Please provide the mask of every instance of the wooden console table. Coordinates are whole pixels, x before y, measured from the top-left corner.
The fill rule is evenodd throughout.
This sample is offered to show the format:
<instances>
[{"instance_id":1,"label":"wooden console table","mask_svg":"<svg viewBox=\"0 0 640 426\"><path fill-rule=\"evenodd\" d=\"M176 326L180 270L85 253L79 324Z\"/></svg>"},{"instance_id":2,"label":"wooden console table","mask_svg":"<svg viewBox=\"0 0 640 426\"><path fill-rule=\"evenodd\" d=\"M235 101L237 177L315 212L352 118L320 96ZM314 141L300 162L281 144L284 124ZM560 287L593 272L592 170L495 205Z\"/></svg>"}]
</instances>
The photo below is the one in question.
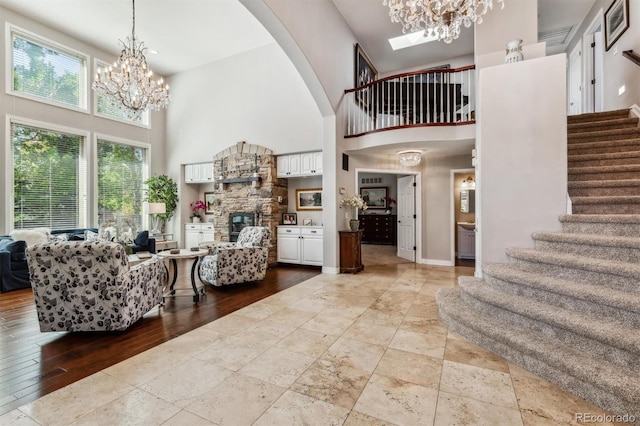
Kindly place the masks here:
<instances>
[{"instance_id":1,"label":"wooden console table","mask_svg":"<svg viewBox=\"0 0 640 426\"><path fill-rule=\"evenodd\" d=\"M348 272L353 273L357 273L364 269L361 258L361 250L362 230L356 231L339 231L340 251L340 273Z\"/></svg>"}]
</instances>

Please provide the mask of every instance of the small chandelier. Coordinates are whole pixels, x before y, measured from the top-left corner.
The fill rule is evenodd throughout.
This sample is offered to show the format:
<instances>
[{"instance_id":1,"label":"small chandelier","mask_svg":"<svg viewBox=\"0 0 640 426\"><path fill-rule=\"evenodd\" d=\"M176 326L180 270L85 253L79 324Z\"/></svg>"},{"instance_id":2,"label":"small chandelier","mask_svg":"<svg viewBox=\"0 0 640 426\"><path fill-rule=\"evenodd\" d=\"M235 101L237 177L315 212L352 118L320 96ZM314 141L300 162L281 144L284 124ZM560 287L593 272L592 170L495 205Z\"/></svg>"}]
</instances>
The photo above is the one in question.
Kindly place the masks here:
<instances>
[{"instance_id":1,"label":"small chandelier","mask_svg":"<svg viewBox=\"0 0 640 426\"><path fill-rule=\"evenodd\" d=\"M164 83L161 77L157 82L153 78L153 72L148 68L146 58L144 54L147 49L142 42L137 39L135 33L135 0L132 0L133 6L133 24L131 36L126 38L125 42L119 40L123 47L119 57L115 63L104 70L98 69L92 88L107 99L111 105L124 111L130 119L139 119L142 113L148 109L158 110L167 107L169 100L169 86Z\"/></svg>"},{"instance_id":2,"label":"small chandelier","mask_svg":"<svg viewBox=\"0 0 640 426\"><path fill-rule=\"evenodd\" d=\"M416 166L420 164L421 160L422 151L418 150L406 150L398 153L399 161L402 166L408 167L412 167Z\"/></svg>"},{"instance_id":3,"label":"small chandelier","mask_svg":"<svg viewBox=\"0 0 640 426\"><path fill-rule=\"evenodd\" d=\"M433 36L440 40L450 43L459 36L461 24L468 28L473 22L482 23L482 17L488 10L493 8L493 0L384 0L383 4L389 6L389 15L392 22L397 22L403 24L403 34L408 30L411 32L424 31L424 36ZM504 8L503 0L496 0L499 5Z\"/></svg>"}]
</instances>

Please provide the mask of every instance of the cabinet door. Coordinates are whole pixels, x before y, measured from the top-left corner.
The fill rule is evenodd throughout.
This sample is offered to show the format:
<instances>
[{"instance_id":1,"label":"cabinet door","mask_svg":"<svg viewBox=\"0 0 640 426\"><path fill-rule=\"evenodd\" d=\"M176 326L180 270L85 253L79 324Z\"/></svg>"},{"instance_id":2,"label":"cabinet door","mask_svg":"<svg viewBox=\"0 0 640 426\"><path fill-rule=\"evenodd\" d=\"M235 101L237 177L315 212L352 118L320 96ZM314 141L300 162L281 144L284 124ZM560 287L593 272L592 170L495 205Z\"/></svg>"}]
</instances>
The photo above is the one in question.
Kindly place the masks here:
<instances>
[{"instance_id":1,"label":"cabinet door","mask_svg":"<svg viewBox=\"0 0 640 426\"><path fill-rule=\"evenodd\" d=\"M291 154L293 155L289 155L289 176L297 176L301 174L301 155L299 154Z\"/></svg>"},{"instance_id":2,"label":"cabinet door","mask_svg":"<svg viewBox=\"0 0 640 426\"><path fill-rule=\"evenodd\" d=\"M276 161L277 165L277 176L280 177L288 177L289 171L290 158L287 154L282 156L278 156Z\"/></svg>"},{"instance_id":3,"label":"cabinet door","mask_svg":"<svg viewBox=\"0 0 640 426\"><path fill-rule=\"evenodd\" d=\"M188 249L192 247L197 247L199 243L200 234L200 230L196 230L188 229L185 233L185 248Z\"/></svg>"},{"instance_id":4,"label":"cabinet door","mask_svg":"<svg viewBox=\"0 0 640 426\"><path fill-rule=\"evenodd\" d=\"M193 165L191 164L187 164L184 166L185 174L185 182L193 182L194 177L193 176Z\"/></svg>"},{"instance_id":5,"label":"cabinet door","mask_svg":"<svg viewBox=\"0 0 640 426\"><path fill-rule=\"evenodd\" d=\"M323 262L323 239L318 237L312 237L304 236L301 241L302 241L302 264L322 266Z\"/></svg>"},{"instance_id":6,"label":"cabinet door","mask_svg":"<svg viewBox=\"0 0 640 426\"><path fill-rule=\"evenodd\" d=\"M285 235L278 235L277 241L278 249L277 261L287 263L298 263L299 265L301 259L300 254L300 239L298 235L291 236Z\"/></svg>"},{"instance_id":7,"label":"cabinet door","mask_svg":"<svg viewBox=\"0 0 640 426\"><path fill-rule=\"evenodd\" d=\"M314 154L313 152L314 160L314 173L317 174L322 174L323 170L323 153L321 152L315 152Z\"/></svg>"},{"instance_id":8,"label":"cabinet door","mask_svg":"<svg viewBox=\"0 0 640 426\"><path fill-rule=\"evenodd\" d=\"M213 163L204 163L200 165L200 175L201 181L205 182L209 182L213 181Z\"/></svg>"},{"instance_id":9,"label":"cabinet door","mask_svg":"<svg viewBox=\"0 0 640 426\"><path fill-rule=\"evenodd\" d=\"M305 175L314 174L314 153L304 153L300 155L300 174Z\"/></svg>"},{"instance_id":10,"label":"cabinet door","mask_svg":"<svg viewBox=\"0 0 640 426\"><path fill-rule=\"evenodd\" d=\"M193 167L193 182L200 182L202 178L201 175L201 169L200 164L194 164Z\"/></svg>"}]
</instances>

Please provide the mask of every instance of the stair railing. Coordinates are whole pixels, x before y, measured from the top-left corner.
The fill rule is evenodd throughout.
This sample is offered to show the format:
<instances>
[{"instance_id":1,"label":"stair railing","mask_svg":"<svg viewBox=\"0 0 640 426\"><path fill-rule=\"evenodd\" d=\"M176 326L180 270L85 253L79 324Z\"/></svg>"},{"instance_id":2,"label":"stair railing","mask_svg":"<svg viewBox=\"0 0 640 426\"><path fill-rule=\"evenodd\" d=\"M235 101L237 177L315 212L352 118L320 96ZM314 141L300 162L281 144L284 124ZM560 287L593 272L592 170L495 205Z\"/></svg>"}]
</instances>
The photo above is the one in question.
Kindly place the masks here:
<instances>
[{"instance_id":1,"label":"stair railing","mask_svg":"<svg viewBox=\"0 0 640 426\"><path fill-rule=\"evenodd\" d=\"M453 69L426 70L395 75L377 80L357 88L345 90L346 137L354 137L373 132L407 127L475 124L475 65Z\"/></svg>"},{"instance_id":2,"label":"stair railing","mask_svg":"<svg viewBox=\"0 0 640 426\"><path fill-rule=\"evenodd\" d=\"M629 59L637 65L640 66L640 57L634 54L633 55L633 50L626 50L628 51L623 51L623 56Z\"/></svg>"}]
</instances>

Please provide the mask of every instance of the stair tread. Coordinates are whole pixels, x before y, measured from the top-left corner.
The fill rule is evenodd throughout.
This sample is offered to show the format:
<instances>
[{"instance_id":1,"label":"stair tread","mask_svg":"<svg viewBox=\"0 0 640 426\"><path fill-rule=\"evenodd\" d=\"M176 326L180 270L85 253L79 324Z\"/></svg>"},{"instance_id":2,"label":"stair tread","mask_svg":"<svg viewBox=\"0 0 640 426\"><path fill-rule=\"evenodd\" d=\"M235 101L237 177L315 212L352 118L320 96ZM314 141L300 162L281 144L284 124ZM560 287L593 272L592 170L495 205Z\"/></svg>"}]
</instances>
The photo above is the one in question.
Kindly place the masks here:
<instances>
[{"instance_id":1,"label":"stair tread","mask_svg":"<svg viewBox=\"0 0 640 426\"><path fill-rule=\"evenodd\" d=\"M601 130L585 132L569 133L568 136L569 143L573 140L587 138L609 137L613 134L618 135L631 135L640 134L640 128L636 127L632 127L628 128L614 129Z\"/></svg>"},{"instance_id":2,"label":"stair tread","mask_svg":"<svg viewBox=\"0 0 640 426\"><path fill-rule=\"evenodd\" d=\"M618 159L623 158L636 157L640 157L640 150L636 151L613 152L607 153L585 154L574 154L568 155L568 161L571 162L597 160Z\"/></svg>"},{"instance_id":3,"label":"stair tread","mask_svg":"<svg viewBox=\"0 0 640 426\"><path fill-rule=\"evenodd\" d=\"M459 284L461 289L475 298L484 302L508 311L549 325L567 330L577 334L635 354L640 354L640 336L635 328L625 326L616 321L608 320L582 314L582 313L565 309L525 297L501 291L487 284L484 280L471 277L460 277Z\"/></svg>"},{"instance_id":4,"label":"stair tread","mask_svg":"<svg viewBox=\"0 0 640 426\"><path fill-rule=\"evenodd\" d=\"M609 223L632 224L640 224L640 214L624 214L626 215L614 214L568 214L566 215L560 215L558 220L562 223Z\"/></svg>"},{"instance_id":5,"label":"stair tread","mask_svg":"<svg viewBox=\"0 0 640 426\"><path fill-rule=\"evenodd\" d=\"M568 188L586 188L597 187L601 188L606 187L619 187L636 186L640 186L640 179L620 179L616 180L596 180L574 181L568 181Z\"/></svg>"},{"instance_id":6,"label":"stair tread","mask_svg":"<svg viewBox=\"0 0 640 426\"><path fill-rule=\"evenodd\" d=\"M587 131L591 128L599 128L608 127L615 128L619 126L630 126L637 125L639 119L635 117L622 117L618 118L612 118L607 120L591 121L585 121L573 123L568 123L568 133L575 133L582 130Z\"/></svg>"},{"instance_id":7,"label":"stair tread","mask_svg":"<svg viewBox=\"0 0 640 426\"><path fill-rule=\"evenodd\" d=\"M629 117L629 108L624 108L626 109L622 109L600 112L593 112L567 116L567 122L570 124L580 122L582 122L586 120L591 121L605 121L610 119L613 117Z\"/></svg>"},{"instance_id":8,"label":"stair tread","mask_svg":"<svg viewBox=\"0 0 640 426\"><path fill-rule=\"evenodd\" d=\"M558 253L544 252L539 250L524 248L516 248L512 247L505 250L508 256L519 259L532 260L537 262L568 267L574 269L581 269L592 272L602 273L633 278L640 279L640 266L626 262L602 259L598 259L567 253Z\"/></svg>"},{"instance_id":9,"label":"stair tread","mask_svg":"<svg viewBox=\"0 0 640 426\"><path fill-rule=\"evenodd\" d=\"M611 173L629 171L640 171L640 164L624 164L620 165L602 165L594 166L572 167L568 169L568 175L575 174L598 173Z\"/></svg>"},{"instance_id":10,"label":"stair tread","mask_svg":"<svg viewBox=\"0 0 640 426\"><path fill-rule=\"evenodd\" d=\"M576 142L567 145L568 149L569 150L602 148L614 146L640 145L640 138L622 138L620 139L598 141Z\"/></svg>"},{"instance_id":11,"label":"stair tread","mask_svg":"<svg viewBox=\"0 0 640 426\"><path fill-rule=\"evenodd\" d=\"M483 267L483 271L488 275L500 279L536 288L553 293L577 298L595 303L602 303L608 306L619 308L631 312L640 313L640 294L631 294L626 291L622 291L598 285L555 277L551 277L522 270L511 264L486 263Z\"/></svg>"},{"instance_id":12,"label":"stair tread","mask_svg":"<svg viewBox=\"0 0 640 426\"><path fill-rule=\"evenodd\" d=\"M528 355L546 364L563 371L572 376L611 392L635 405L640 404L640 378L632 371L621 367L608 361L590 356L586 353L574 350L559 342L548 338L538 333L505 323L494 317L489 317L461 299L461 289L439 289L436 298L439 308L463 323L468 327L479 333Z\"/></svg>"},{"instance_id":13,"label":"stair tread","mask_svg":"<svg viewBox=\"0 0 640 426\"><path fill-rule=\"evenodd\" d=\"M603 204L640 204L640 196L634 196L622 195L620 196L572 196L571 200L574 205L583 205L590 204L588 205Z\"/></svg>"},{"instance_id":14,"label":"stair tread","mask_svg":"<svg viewBox=\"0 0 640 426\"><path fill-rule=\"evenodd\" d=\"M619 247L640 249L640 238L634 237L613 236L593 234L579 233L553 232L534 232L531 237L535 240L562 242L567 242L577 244L581 244L596 245L608 247Z\"/></svg>"}]
</instances>

